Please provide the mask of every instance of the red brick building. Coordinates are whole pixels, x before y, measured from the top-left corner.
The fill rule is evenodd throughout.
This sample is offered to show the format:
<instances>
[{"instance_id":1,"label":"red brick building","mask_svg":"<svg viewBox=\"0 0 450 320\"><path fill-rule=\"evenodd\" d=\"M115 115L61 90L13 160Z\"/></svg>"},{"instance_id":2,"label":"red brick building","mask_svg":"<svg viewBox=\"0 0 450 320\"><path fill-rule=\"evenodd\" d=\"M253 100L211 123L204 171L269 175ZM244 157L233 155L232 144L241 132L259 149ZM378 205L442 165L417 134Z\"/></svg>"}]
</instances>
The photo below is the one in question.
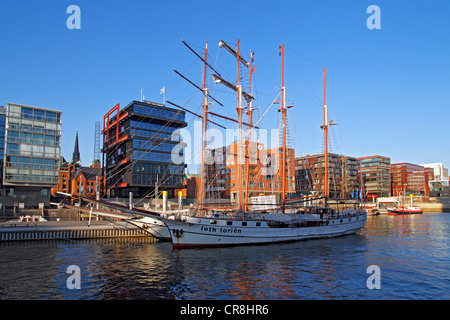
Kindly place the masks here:
<instances>
[{"instance_id":1,"label":"red brick building","mask_svg":"<svg viewBox=\"0 0 450 320\"><path fill-rule=\"evenodd\" d=\"M75 172L71 181L71 185L72 193L83 196L87 197L96 198L96 189L98 192L102 182L101 167L99 163L97 164L93 163L90 167L79 167L77 171Z\"/></svg>"},{"instance_id":2,"label":"red brick building","mask_svg":"<svg viewBox=\"0 0 450 320\"><path fill-rule=\"evenodd\" d=\"M248 189L249 197L263 194L266 195L276 195L281 199L282 185L282 148L265 149L263 145L259 143L251 142L248 149L249 153L247 158L249 170L247 174L244 157L239 162L238 151L238 144L234 143L228 146L209 150L206 159L206 180L205 197L216 199L230 199L236 202L239 198L239 190L242 190L243 194L242 199L244 198L248 183ZM286 195L295 193L295 150L287 147L286 152ZM242 178L238 179L240 171ZM198 184L196 186L198 190Z\"/></svg>"},{"instance_id":3,"label":"red brick building","mask_svg":"<svg viewBox=\"0 0 450 320\"><path fill-rule=\"evenodd\" d=\"M61 159L62 164L60 167L60 171L59 180L58 184L51 188L51 194L54 198L58 195L57 192L72 193L72 187L71 180L74 173L77 169L78 169L79 165L71 163L65 161L63 157L61 157L62 161Z\"/></svg>"},{"instance_id":4,"label":"red brick building","mask_svg":"<svg viewBox=\"0 0 450 320\"><path fill-rule=\"evenodd\" d=\"M429 196L429 183L427 182L434 180L434 170L431 168L426 168L422 166L409 163L398 163L396 164L391 164L391 192L392 196L397 196L410 194L417 195L424 195Z\"/></svg>"},{"instance_id":5,"label":"red brick building","mask_svg":"<svg viewBox=\"0 0 450 320\"><path fill-rule=\"evenodd\" d=\"M359 170L359 163L356 158L330 153L328 153L328 195L329 199L351 199L358 193L361 188ZM325 155L321 153L319 154L306 155L296 158L295 171L296 169L296 183L295 187L298 194L311 195L309 194L323 195L325 191Z\"/></svg>"},{"instance_id":6,"label":"red brick building","mask_svg":"<svg viewBox=\"0 0 450 320\"><path fill-rule=\"evenodd\" d=\"M96 184L99 189L102 182L100 163L94 163L89 167L82 167L76 164L64 162L60 168L60 172L59 183L51 188L51 195L54 197L58 197L58 192L70 193L76 195L80 195L80 186L83 191L82 195L95 198L96 196L95 190Z\"/></svg>"}]
</instances>

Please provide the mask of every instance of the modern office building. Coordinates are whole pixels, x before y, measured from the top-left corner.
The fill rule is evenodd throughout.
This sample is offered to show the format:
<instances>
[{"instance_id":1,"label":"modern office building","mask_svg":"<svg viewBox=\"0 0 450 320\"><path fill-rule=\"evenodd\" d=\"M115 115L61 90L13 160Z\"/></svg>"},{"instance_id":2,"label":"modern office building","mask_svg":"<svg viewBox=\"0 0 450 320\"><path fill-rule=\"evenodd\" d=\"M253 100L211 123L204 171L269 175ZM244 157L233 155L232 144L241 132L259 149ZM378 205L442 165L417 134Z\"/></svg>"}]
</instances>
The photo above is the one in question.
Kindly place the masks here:
<instances>
[{"instance_id":1,"label":"modern office building","mask_svg":"<svg viewBox=\"0 0 450 320\"><path fill-rule=\"evenodd\" d=\"M110 110L104 117L102 134L103 138L103 146L102 151L103 155L102 164L104 178L101 192L108 197L128 198L131 191L135 198L142 198L152 193L157 182L159 191L166 190L172 193L177 189L183 188L184 169L185 169L184 159L178 163L174 163L172 159L172 151L176 153L179 158L183 158L183 148L179 152L175 147L181 142L181 137L173 132L186 126L185 117L186 112L166 107L162 104L146 101L133 101L121 110L119 104Z\"/></svg>"},{"instance_id":2,"label":"modern office building","mask_svg":"<svg viewBox=\"0 0 450 320\"><path fill-rule=\"evenodd\" d=\"M357 159L360 163L360 175L362 176L362 180L363 184L362 189L367 196L367 200L375 199L381 197L389 197L391 192L390 175L390 159L391 158L377 155L373 155L375 156L370 156L358 158Z\"/></svg>"},{"instance_id":3,"label":"modern office building","mask_svg":"<svg viewBox=\"0 0 450 320\"><path fill-rule=\"evenodd\" d=\"M433 197L450 197L450 180L434 180L429 182L430 192L430 196Z\"/></svg>"},{"instance_id":4,"label":"modern office building","mask_svg":"<svg viewBox=\"0 0 450 320\"><path fill-rule=\"evenodd\" d=\"M448 169L444 167L443 163L430 163L428 164L422 164L423 167L428 168L432 168L434 171L434 177L432 181L429 181L430 196L437 197L445 196L446 197L450 196L450 187L449 180Z\"/></svg>"},{"instance_id":5,"label":"modern office building","mask_svg":"<svg viewBox=\"0 0 450 320\"><path fill-rule=\"evenodd\" d=\"M358 173L359 167L359 163L356 158L330 153L328 153L328 199L350 199L355 198L361 187ZM296 158L295 165L295 188L298 195L323 195L325 192L324 188L325 182L325 155L323 153L319 154L307 155Z\"/></svg>"},{"instance_id":6,"label":"modern office building","mask_svg":"<svg viewBox=\"0 0 450 320\"><path fill-rule=\"evenodd\" d=\"M428 196L430 191L429 188L429 181L432 181L434 177L434 170L431 168L426 168L422 166L414 164L408 163L397 163L395 164L391 164L391 196L399 196L412 194L415 195L424 195Z\"/></svg>"},{"instance_id":7,"label":"modern office building","mask_svg":"<svg viewBox=\"0 0 450 320\"><path fill-rule=\"evenodd\" d=\"M59 111L12 103L8 103L6 110L6 121L3 175L3 190L2 205L8 207L30 208L47 207L50 203L50 188L59 182L60 143L61 133L61 112Z\"/></svg>"}]
</instances>

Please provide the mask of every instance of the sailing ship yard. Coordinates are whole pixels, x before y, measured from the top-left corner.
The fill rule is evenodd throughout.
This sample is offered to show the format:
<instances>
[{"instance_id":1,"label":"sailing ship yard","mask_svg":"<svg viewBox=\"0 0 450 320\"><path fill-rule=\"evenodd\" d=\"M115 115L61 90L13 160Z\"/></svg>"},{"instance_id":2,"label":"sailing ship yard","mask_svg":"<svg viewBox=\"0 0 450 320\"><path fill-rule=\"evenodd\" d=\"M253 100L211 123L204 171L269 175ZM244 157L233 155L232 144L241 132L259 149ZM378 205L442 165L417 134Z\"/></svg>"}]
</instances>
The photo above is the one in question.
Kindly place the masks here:
<instances>
[{"instance_id":1,"label":"sailing ship yard","mask_svg":"<svg viewBox=\"0 0 450 320\"><path fill-rule=\"evenodd\" d=\"M0 102L0 300L155 300L143 308L173 317L291 316L303 306L278 303L273 300L445 300L450 298L450 178L446 160L449 156L447 120L449 57L448 30L442 23L450 5L443 0L424 5L381 2L369 5L330 1L228 2L209 3L137 1L100 3L81 0L67 7L46 2L23 6L8 1L0 5L2 50L0 56L4 77L0 77L0 88L7 100ZM420 25L405 20L413 15Z\"/></svg>"}]
</instances>

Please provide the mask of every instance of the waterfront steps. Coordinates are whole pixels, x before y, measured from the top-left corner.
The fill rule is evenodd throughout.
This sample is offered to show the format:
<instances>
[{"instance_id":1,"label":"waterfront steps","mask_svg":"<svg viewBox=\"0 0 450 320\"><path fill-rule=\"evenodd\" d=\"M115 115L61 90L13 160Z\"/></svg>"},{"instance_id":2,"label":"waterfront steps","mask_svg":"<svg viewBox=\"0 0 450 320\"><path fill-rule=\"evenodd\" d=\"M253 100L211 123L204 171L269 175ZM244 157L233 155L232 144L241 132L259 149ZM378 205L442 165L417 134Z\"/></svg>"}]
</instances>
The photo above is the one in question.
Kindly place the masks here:
<instances>
[{"instance_id":1,"label":"waterfront steps","mask_svg":"<svg viewBox=\"0 0 450 320\"><path fill-rule=\"evenodd\" d=\"M158 240L152 236L147 232L137 227L122 221L118 222L100 221L91 221L90 226L87 221L57 221L35 222L21 222L9 221L0 223L0 242L9 241L54 240L76 240L89 239L112 238L135 237L148 237L156 241Z\"/></svg>"}]
</instances>

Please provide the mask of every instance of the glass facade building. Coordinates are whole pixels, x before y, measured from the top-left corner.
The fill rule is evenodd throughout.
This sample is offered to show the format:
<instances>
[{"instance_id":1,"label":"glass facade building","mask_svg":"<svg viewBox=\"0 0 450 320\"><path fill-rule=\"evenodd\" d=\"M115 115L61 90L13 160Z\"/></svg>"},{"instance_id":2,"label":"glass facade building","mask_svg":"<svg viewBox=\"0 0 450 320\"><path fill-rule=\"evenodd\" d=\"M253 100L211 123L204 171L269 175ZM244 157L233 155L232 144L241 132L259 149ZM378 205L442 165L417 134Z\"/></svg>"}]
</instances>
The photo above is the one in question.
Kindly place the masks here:
<instances>
[{"instance_id":1,"label":"glass facade building","mask_svg":"<svg viewBox=\"0 0 450 320\"><path fill-rule=\"evenodd\" d=\"M103 189L107 196L124 198L129 196L129 192L133 192L133 197L142 197L151 193L157 182L160 190L174 190L183 187L185 167L183 149L178 146L182 139L175 131L186 126L184 111L168 108L161 104L145 101L133 101L120 111L118 104L104 116L103 137L103 167L105 179ZM181 163L174 163L173 152Z\"/></svg>"},{"instance_id":2,"label":"glass facade building","mask_svg":"<svg viewBox=\"0 0 450 320\"><path fill-rule=\"evenodd\" d=\"M363 184L363 189L366 192L368 200L375 199L381 197L389 197L391 189L390 176L390 159L391 158L377 155L373 155L375 156L370 156L358 158L360 165L361 172Z\"/></svg>"},{"instance_id":3,"label":"glass facade building","mask_svg":"<svg viewBox=\"0 0 450 320\"><path fill-rule=\"evenodd\" d=\"M58 183L59 177L60 144L61 132L61 112L53 110L11 103L7 103L6 111L3 177L3 187L6 188L4 195L9 196L18 196L23 192L33 198L33 192L36 192L38 197L46 198L49 197L51 187ZM48 201L44 201L46 205Z\"/></svg>"}]
</instances>

